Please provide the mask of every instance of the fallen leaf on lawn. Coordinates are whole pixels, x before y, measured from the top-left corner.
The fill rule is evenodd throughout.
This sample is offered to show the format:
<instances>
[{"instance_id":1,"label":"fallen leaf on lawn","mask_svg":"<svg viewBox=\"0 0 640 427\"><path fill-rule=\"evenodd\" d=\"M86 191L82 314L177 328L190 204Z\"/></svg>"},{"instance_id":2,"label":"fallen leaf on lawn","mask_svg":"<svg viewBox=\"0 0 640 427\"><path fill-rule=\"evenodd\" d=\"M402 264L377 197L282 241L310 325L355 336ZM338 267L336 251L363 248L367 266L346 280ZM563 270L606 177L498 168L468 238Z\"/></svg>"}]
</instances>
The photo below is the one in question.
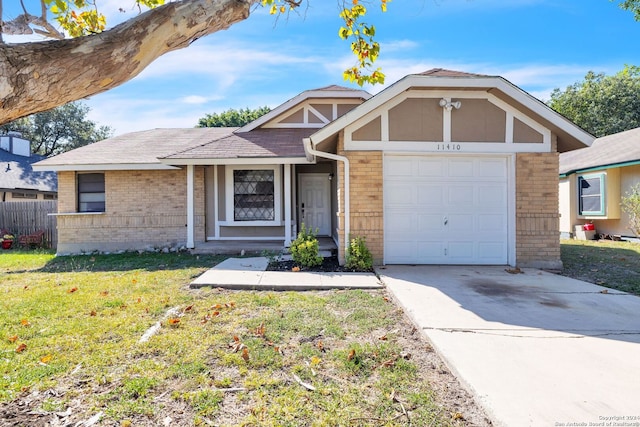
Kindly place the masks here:
<instances>
[{"instance_id":1,"label":"fallen leaf on lawn","mask_svg":"<svg viewBox=\"0 0 640 427\"><path fill-rule=\"evenodd\" d=\"M261 323L259 327L257 329L256 327L255 335L259 337L264 337L265 333L265 328L264 323Z\"/></svg>"},{"instance_id":2,"label":"fallen leaf on lawn","mask_svg":"<svg viewBox=\"0 0 640 427\"><path fill-rule=\"evenodd\" d=\"M390 298L386 297L383 297L383 300L387 302L390 302Z\"/></svg>"},{"instance_id":3,"label":"fallen leaf on lawn","mask_svg":"<svg viewBox=\"0 0 640 427\"><path fill-rule=\"evenodd\" d=\"M74 288L70 288L68 291L67 289L67 293L73 293L77 291L79 289L76 287L72 287Z\"/></svg>"},{"instance_id":4,"label":"fallen leaf on lawn","mask_svg":"<svg viewBox=\"0 0 640 427\"><path fill-rule=\"evenodd\" d=\"M169 325L176 326L180 323L180 319L178 318L169 318L168 321Z\"/></svg>"},{"instance_id":5,"label":"fallen leaf on lawn","mask_svg":"<svg viewBox=\"0 0 640 427\"><path fill-rule=\"evenodd\" d=\"M247 347L242 350L242 358L246 361L244 362L249 362L249 355Z\"/></svg>"},{"instance_id":6,"label":"fallen leaf on lawn","mask_svg":"<svg viewBox=\"0 0 640 427\"><path fill-rule=\"evenodd\" d=\"M381 366L386 367L390 367L395 365L396 358L392 358L382 363Z\"/></svg>"},{"instance_id":7,"label":"fallen leaf on lawn","mask_svg":"<svg viewBox=\"0 0 640 427\"><path fill-rule=\"evenodd\" d=\"M348 355L347 359L350 361L355 357L356 353L355 349L351 349Z\"/></svg>"},{"instance_id":8,"label":"fallen leaf on lawn","mask_svg":"<svg viewBox=\"0 0 640 427\"><path fill-rule=\"evenodd\" d=\"M51 353L40 358L40 363L44 365L48 364L51 361L52 357Z\"/></svg>"},{"instance_id":9,"label":"fallen leaf on lawn","mask_svg":"<svg viewBox=\"0 0 640 427\"><path fill-rule=\"evenodd\" d=\"M136 303L141 303L141 297L138 297L136 301Z\"/></svg>"},{"instance_id":10,"label":"fallen leaf on lawn","mask_svg":"<svg viewBox=\"0 0 640 427\"><path fill-rule=\"evenodd\" d=\"M132 279L132 283L135 284L137 283L137 279Z\"/></svg>"},{"instance_id":11,"label":"fallen leaf on lawn","mask_svg":"<svg viewBox=\"0 0 640 427\"><path fill-rule=\"evenodd\" d=\"M235 335L234 334L233 339L235 342L239 342L240 341L237 335Z\"/></svg>"},{"instance_id":12,"label":"fallen leaf on lawn","mask_svg":"<svg viewBox=\"0 0 640 427\"><path fill-rule=\"evenodd\" d=\"M386 334L378 338L379 340L386 341L387 339L387 338Z\"/></svg>"},{"instance_id":13,"label":"fallen leaf on lawn","mask_svg":"<svg viewBox=\"0 0 640 427\"><path fill-rule=\"evenodd\" d=\"M18 337L19 336L16 335L8 337L8 341L11 343L13 343L17 341Z\"/></svg>"},{"instance_id":14,"label":"fallen leaf on lawn","mask_svg":"<svg viewBox=\"0 0 640 427\"><path fill-rule=\"evenodd\" d=\"M321 341L318 341L317 345L316 345L318 349L322 352L325 352L326 351L324 347L323 341L319 340Z\"/></svg>"},{"instance_id":15,"label":"fallen leaf on lawn","mask_svg":"<svg viewBox=\"0 0 640 427\"><path fill-rule=\"evenodd\" d=\"M25 290L26 290L30 287L27 285L26 285L22 288Z\"/></svg>"},{"instance_id":16,"label":"fallen leaf on lawn","mask_svg":"<svg viewBox=\"0 0 640 427\"><path fill-rule=\"evenodd\" d=\"M292 272L298 272L300 271L300 267L296 266L295 265L292 269Z\"/></svg>"},{"instance_id":17,"label":"fallen leaf on lawn","mask_svg":"<svg viewBox=\"0 0 640 427\"><path fill-rule=\"evenodd\" d=\"M220 312L218 311L214 311L212 314L213 317L216 317L220 315Z\"/></svg>"},{"instance_id":18,"label":"fallen leaf on lawn","mask_svg":"<svg viewBox=\"0 0 640 427\"><path fill-rule=\"evenodd\" d=\"M24 351L27 347L25 343L20 343L22 344L19 344L15 351L18 353L20 353Z\"/></svg>"},{"instance_id":19,"label":"fallen leaf on lawn","mask_svg":"<svg viewBox=\"0 0 640 427\"><path fill-rule=\"evenodd\" d=\"M215 304L212 308L213 309L220 309L224 307L222 305L218 303L219 304Z\"/></svg>"},{"instance_id":20,"label":"fallen leaf on lawn","mask_svg":"<svg viewBox=\"0 0 640 427\"><path fill-rule=\"evenodd\" d=\"M454 412L452 415L452 419L455 420L460 420L464 419L464 415L458 412Z\"/></svg>"},{"instance_id":21,"label":"fallen leaf on lawn","mask_svg":"<svg viewBox=\"0 0 640 427\"><path fill-rule=\"evenodd\" d=\"M321 363L321 359L319 357L315 356L314 355L311 359L311 365L313 366L317 365Z\"/></svg>"},{"instance_id":22,"label":"fallen leaf on lawn","mask_svg":"<svg viewBox=\"0 0 640 427\"><path fill-rule=\"evenodd\" d=\"M190 306L185 307L184 312L186 312L192 310L193 306L194 305L190 305Z\"/></svg>"},{"instance_id":23,"label":"fallen leaf on lawn","mask_svg":"<svg viewBox=\"0 0 640 427\"><path fill-rule=\"evenodd\" d=\"M102 296L106 296L110 293L107 291L101 291L100 294Z\"/></svg>"},{"instance_id":24,"label":"fallen leaf on lawn","mask_svg":"<svg viewBox=\"0 0 640 427\"><path fill-rule=\"evenodd\" d=\"M230 301L229 304L233 309L236 305L235 301Z\"/></svg>"},{"instance_id":25,"label":"fallen leaf on lawn","mask_svg":"<svg viewBox=\"0 0 640 427\"><path fill-rule=\"evenodd\" d=\"M89 315L92 317L95 317L97 314L95 310L92 310Z\"/></svg>"},{"instance_id":26,"label":"fallen leaf on lawn","mask_svg":"<svg viewBox=\"0 0 640 427\"><path fill-rule=\"evenodd\" d=\"M30 326L30 322L26 319L22 319L20 323L22 324L20 325L27 327L25 326Z\"/></svg>"}]
</instances>

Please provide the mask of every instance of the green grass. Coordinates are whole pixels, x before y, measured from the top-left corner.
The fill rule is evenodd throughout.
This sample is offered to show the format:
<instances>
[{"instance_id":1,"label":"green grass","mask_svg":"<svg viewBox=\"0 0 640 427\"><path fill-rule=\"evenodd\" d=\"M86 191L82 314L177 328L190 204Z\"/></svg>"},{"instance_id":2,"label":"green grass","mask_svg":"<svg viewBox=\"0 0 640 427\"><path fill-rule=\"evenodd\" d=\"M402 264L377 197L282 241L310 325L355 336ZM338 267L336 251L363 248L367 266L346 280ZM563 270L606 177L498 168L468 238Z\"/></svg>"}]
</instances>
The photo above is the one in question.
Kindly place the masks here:
<instances>
[{"instance_id":1,"label":"green grass","mask_svg":"<svg viewBox=\"0 0 640 427\"><path fill-rule=\"evenodd\" d=\"M29 410L59 412L73 408L73 424L102 411L106 423L125 425L161 425L167 416L186 425L271 426L393 426L410 425L458 425L463 422L451 419L450 412L437 405L425 375L413 360L403 357L405 350L397 328L403 325L402 314L381 291L273 292L231 291L206 288L194 290L188 288L189 281L222 259L180 254L149 254L95 255L56 258L51 252L11 252L0 255L0 378L0 414L16 402L35 391L41 392ZM138 343L143 333L173 307L179 307L179 315L162 321L162 329L146 343ZM310 392L295 378L316 388ZM24 351L15 351L24 343Z\"/></svg>"},{"instance_id":2,"label":"green grass","mask_svg":"<svg viewBox=\"0 0 640 427\"><path fill-rule=\"evenodd\" d=\"M604 240L598 241L561 240L561 255L564 268L562 274L568 276L611 288L635 294L640 296L640 243L608 241Z\"/></svg>"}]
</instances>

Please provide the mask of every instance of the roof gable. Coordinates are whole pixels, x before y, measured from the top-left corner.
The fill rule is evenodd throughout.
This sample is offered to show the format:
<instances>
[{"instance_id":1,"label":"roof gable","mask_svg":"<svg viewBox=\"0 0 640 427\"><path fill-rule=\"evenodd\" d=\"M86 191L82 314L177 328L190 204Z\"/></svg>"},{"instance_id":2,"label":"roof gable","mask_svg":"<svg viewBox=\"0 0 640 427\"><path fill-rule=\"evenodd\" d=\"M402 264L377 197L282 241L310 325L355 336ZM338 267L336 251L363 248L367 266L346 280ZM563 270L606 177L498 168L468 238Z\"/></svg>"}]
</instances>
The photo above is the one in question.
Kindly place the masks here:
<instances>
[{"instance_id":1,"label":"roof gable","mask_svg":"<svg viewBox=\"0 0 640 427\"><path fill-rule=\"evenodd\" d=\"M261 127L286 128L320 128L339 117L372 96L367 92L336 85L332 85L324 87L305 91L275 108L268 113L240 128L238 132L248 132Z\"/></svg>"},{"instance_id":2,"label":"roof gable","mask_svg":"<svg viewBox=\"0 0 640 427\"><path fill-rule=\"evenodd\" d=\"M592 136L540 101L501 77L486 76L441 69L433 69L420 74L409 75L388 87L350 112L321 129L310 137L312 143L315 147L322 142L330 140L339 132L358 120L363 120L372 115L375 110L381 108L385 105L390 105L409 91L429 91L443 94L443 99L448 92L456 91L473 92L492 99L494 103L503 106L507 109L514 110L520 113L520 121L531 118L527 124L530 128L537 124L553 132L557 137L557 147L560 152L568 151L589 146L593 140ZM513 127L520 126L514 119ZM380 125L387 131L388 124Z\"/></svg>"}]
</instances>

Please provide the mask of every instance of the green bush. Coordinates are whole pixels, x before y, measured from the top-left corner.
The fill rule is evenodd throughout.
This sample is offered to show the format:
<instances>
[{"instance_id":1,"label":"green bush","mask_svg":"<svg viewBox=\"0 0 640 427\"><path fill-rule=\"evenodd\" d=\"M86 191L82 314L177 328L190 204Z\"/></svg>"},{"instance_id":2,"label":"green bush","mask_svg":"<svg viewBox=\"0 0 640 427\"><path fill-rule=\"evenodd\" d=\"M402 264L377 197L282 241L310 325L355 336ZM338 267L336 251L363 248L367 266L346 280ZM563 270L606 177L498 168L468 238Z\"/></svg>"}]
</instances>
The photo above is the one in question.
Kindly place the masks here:
<instances>
[{"instance_id":1,"label":"green bush","mask_svg":"<svg viewBox=\"0 0 640 427\"><path fill-rule=\"evenodd\" d=\"M315 233L309 228L307 229L304 224L301 224L301 229L297 236L297 238L291 243L290 250L293 260L302 267L312 267L322 264L323 259L319 254L319 244Z\"/></svg>"},{"instance_id":2,"label":"green bush","mask_svg":"<svg viewBox=\"0 0 640 427\"><path fill-rule=\"evenodd\" d=\"M628 214L629 218L629 227L636 236L640 237L640 184L637 184L632 187L622 199L621 205L623 210Z\"/></svg>"},{"instance_id":3,"label":"green bush","mask_svg":"<svg viewBox=\"0 0 640 427\"><path fill-rule=\"evenodd\" d=\"M350 240L350 243L347 249L346 258L346 266L347 268L359 271L371 271L373 268L373 260L372 255L366 245L365 237L355 237Z\"/></svg>"}]
</instances>

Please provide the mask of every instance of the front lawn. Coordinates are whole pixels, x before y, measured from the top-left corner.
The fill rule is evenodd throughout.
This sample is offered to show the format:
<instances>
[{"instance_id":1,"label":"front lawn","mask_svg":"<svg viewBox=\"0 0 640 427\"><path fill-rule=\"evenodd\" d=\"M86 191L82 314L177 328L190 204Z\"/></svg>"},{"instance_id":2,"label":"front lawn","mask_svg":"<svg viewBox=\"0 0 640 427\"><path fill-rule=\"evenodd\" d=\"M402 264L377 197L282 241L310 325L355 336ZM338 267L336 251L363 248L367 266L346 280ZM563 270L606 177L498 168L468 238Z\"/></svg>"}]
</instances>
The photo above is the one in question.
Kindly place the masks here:
<instances>
[{"instance_id":1,"label":"front lawn","mask_svg":"<svg viewBox=\"0 0 640 427\"><path fill-rule=\"evenodd\" d=\"M571 277L615 289L635 294L640 296L640 243L624 241L620 242L604 240L596 241L570 240L561 240L561 254L564 268L562 274Z\"/></svg>"},{"instance_id":2,"label":"front lawn","mask_svg":"<svg viewBox=\"0 0 640 427\"><path fill-rule=\"evenodd\" d=\"M420 335L383 291L271 292L235 291L206 288L192 291L187 284L195 277L222 260L218 257L164 254L93 255L55 258L50 252L6 251L0 255L0 425L75 425L100 419L103 426L164 426L218 425L233 426L333 426L484 425L488 423ZM162 322L159 331L145 342L139 340L157 322Z\"/></svg>"}]
</instances>

